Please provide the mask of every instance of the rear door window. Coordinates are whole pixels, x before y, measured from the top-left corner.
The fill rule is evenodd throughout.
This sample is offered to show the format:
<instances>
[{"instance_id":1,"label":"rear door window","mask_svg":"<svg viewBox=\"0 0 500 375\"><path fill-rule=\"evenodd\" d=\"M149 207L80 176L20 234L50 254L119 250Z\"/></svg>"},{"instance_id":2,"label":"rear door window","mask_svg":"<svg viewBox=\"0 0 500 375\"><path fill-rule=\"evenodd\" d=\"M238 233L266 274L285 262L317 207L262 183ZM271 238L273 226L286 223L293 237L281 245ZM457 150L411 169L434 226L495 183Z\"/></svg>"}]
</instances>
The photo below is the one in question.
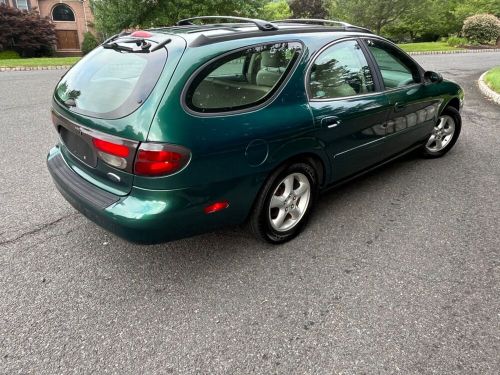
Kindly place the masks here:
<instances>
[{"instance_id":1,"label":"rear door window","mask_svg":"<svg viewBox=\"0 0 500 375\"><path fill-rule=\"evenodd\" d=\"M286 42L257 46L238 51L224 56L210 63L201 70L190 83L187 90L185 100L187 107L194 111L204 113L224 112L241 110L256 106L263 103L273 95L279 88L288 75L297 60L301 50L301 44L297 42Z\"/></svg>"},{"instance_id":2,"label":"rear door window","mask_svg":"<svg viewBox=\"0 0 500 375\"><path fill-rule=\"evenodd\" d=\"M56 88L55 97L59 102L74 112L88 116L109 119L123 117L135 111L148 97L158 80L167 59L167 51L163 48L151 53L134 53L99 47L88 55L73 67L62 79Z\"/></svg>"},{"instance_id":3,"label":"rear door window","mask_svg":"<svg viewBox=\"0 0 500 375\"><path fill-rule=\"evenodd\" d=\"M367 61L364 54L356 40L348 40L348 41L337 43L327 48L319 54L311 68L309 76L309 94L311 99L332 99L365 94L370 93L375 91L373 77Z\"/></svg>"}]
</instances>

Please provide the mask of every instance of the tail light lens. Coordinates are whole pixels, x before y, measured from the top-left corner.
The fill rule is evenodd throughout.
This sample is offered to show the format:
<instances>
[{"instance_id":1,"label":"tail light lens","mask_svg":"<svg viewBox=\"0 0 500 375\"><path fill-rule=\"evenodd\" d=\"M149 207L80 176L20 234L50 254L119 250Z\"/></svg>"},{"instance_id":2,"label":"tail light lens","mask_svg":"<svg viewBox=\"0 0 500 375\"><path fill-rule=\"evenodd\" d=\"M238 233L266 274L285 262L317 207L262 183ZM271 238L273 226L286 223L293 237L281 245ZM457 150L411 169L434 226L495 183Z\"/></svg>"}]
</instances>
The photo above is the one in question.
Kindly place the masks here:
<instances>
[{"instance_id":1,"label":"tail light lens","mask_svg":"<svg viewBox=\"0 0 500 375\"><path fill-rule=\"evenodd\" d=\"M125 169L127 166L127 159L130 154L130 149L125 145L117 143L112 142L98 138L93 138L92 141L94 145L97 150L99 156L103 161L112 166L121 169Z\"/></svg>"},{"instance_id":2,"label":"tail light lens","mask_svg":"<svg viewBox=\"0 0 500 375\"><path fill-rule=\"evenodd\" d=\"M142 143L139 148L135 159L134 172L136 175L147 176L162 176L176 173L184 168L189 163L191 155L190 151L183 147L169 144L153 143Z\"/></svg>"}]
</instances>

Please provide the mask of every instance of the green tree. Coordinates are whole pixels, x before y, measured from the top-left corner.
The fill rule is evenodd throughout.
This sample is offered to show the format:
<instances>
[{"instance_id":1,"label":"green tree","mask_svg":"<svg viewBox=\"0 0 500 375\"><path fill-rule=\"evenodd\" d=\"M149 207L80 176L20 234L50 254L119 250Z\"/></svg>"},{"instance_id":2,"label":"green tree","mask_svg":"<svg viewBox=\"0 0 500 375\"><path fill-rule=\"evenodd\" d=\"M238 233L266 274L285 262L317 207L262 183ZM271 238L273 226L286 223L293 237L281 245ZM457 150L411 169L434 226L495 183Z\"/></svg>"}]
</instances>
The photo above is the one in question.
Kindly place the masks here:
<instances>
[{"instance_id":1,"label":"green tree","mask_svg":"<svg viewBox=\"0 0 500 375\"><path fill-rule=\"evenodd\" d=\"M411 4L407 10L396 20L382 29L382 34L386 35L398 41L408 40L415 41L431 41L436 40L441 36L446 36L452 33L456 33L461 27L462 21L457 19L453 12L457 0L421 0L420 2Z\"/></svg>"},{"instance_id":2,"label":"green tree","mask_svg":"<svg viewBox=\"0 0 500 375\"><path fill-rule=\"evenodd\" d=\"M412 0L332 0L330 8L330 14L335 18L344 20L360 26L368 27L378 34L381 32L382 28L395 22L416 3Z\"/></svg>"},{"instance_id":3,"label":"green tree","mask_svg":"<svg viewBox=\"0 0 500 375\"><path fill-rule=\"evenodd\" d=\"M202 15L222 15L245 16L256 17L266 0L149 0L91 0L91 4L95 19L95 25L98 30L106 35L112 34L131 27L142 27L165 26L172 25L180 19Z\"/></svg>"},{"instance_id":4,"label":"green tree","mask_svg":"<svg viewBox=\"0 0 500 375\"><path fill-rule=\"evenodd\" d=\"M290 18L292 14L289 4L286 0L274 0L276 1L271 1L267 3L263 7L262 11L259 16L259 17L265 20L276 20Z\"/></svg>"},{"instance_id":5,"label":"green tree","mask_svg":"<svg viewBox=\"0 0 500 375\"><path fill-rule=\"evenodd\" d=\"M290 0L289 2L292 13L294 17L299 18L313 18L324 19L328 18L328 1L324 0Z\"/></svg>"},{"instance_id":6,"label":"green tree","mask_svg":"<svg viewBox=\"0 0 500 375\"><path fill-rule=\"evenodd\" d=\"M500 1L496 0L468 0L466 1L457 1L455 6L453 12L455 16L461 23L468 17L475 14L485 13L492 14L500 18Z\"/></svg>"}]
</instances>

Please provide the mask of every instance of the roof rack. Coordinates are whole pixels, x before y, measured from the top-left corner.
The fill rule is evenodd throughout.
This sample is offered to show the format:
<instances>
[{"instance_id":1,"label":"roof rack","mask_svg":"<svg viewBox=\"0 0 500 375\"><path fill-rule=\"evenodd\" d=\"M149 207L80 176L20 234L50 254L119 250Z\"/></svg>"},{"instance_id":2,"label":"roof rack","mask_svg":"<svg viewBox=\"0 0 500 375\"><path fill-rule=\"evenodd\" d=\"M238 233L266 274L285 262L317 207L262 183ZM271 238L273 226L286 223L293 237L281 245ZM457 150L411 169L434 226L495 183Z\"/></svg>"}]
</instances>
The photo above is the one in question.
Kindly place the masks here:
<instances>
[{"instance_id":1,"label":"roof rack","mask_svg":"<svg viewBox=\"0 0 500 375\"><path fill-rule=\"evenodd\" d=\"M181 20L176 23L177 26L186 26L193 25L192 21L205 19L210 20L228 20L241 21L247 23L253 23L259 30L264 31L273 31L278 30L277 26L270 22L258 19L253 19L240 17L226 16L200 16Z\"/></svg>"},{"instance_id":2,"label":"roof rack","mask_svg":"<svg viewBox=\"0 0 500 375\"><path fill-rule=\"evenodd\" d=\"M345 22L332 20L318 19L312 19L305 18L301 19L287 19L271 21L274 23L289 23L308 24L312 24L327 25L331 24L334 25L338 25L346 27L349 26L353 26L350 24Z\"/></svg>"},{"instance_id":3,"label":"roof rack","mask_svg":"<svg viewBox=\"0 0 500 375\"><path fill-rule=\"evenodd\" d=\"M315 24L325 26L340 26L340 28L347 30L360 30L366 32L373 33L369 29L354 25L341 21L330 20L320 19L312 19L305 18L301 19L293 19L275 20L271 23L281 23L304 24Z\"/></svg>"}]
</instances>

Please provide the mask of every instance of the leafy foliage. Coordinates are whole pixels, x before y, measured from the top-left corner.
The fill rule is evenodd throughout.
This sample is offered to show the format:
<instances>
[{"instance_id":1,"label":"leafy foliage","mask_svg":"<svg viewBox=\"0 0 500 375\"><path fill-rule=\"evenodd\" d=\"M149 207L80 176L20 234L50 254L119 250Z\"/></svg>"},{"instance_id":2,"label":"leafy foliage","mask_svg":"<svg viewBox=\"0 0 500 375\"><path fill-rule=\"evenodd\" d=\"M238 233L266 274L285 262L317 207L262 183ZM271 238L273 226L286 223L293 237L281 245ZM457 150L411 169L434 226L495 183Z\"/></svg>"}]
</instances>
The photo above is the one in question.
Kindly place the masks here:
<instances>
[{"instance_id":1,"label":"leafy foliage","mask_svg":"<svg viewBox=\"0 0 500 375\"><path fill-rule=\"evenodd\" d=\"M0 50L14 50L24 57L43 56L49 56L53 54L56 38L53 23L47 18L41 18L39 14L36 10L24 11L0 4Z\"/></svg>"},{"instance_id":2,"label":"leafy foliage","mask_svg":"<svg viewBox=\"0 0 500 375\"><path fill-rule=\"evenodd\" d=\"M415 2L412 0L394 0L390 1L384 0L333 0L331 7L331 13L339 18L358 25L370 28L379 35L383 27L395 22L403 15L411 9Z\"/></svg>"},{"instance_id":3,"label":"leafy foliage","mask_svg":"<svg viewBox=\"0 0 500 375\"><path fill-rule=\"evenodd\" d=\"M470 41L482 44L494 44L500 36L500 20L492 14L478 14L468 17L465 21L462 30L462 35Z\"/></svg>"},{"instance_id":4,"label":"leafy foliage","mask_svg":"<svg viewBox=\"0 0 500 375\"><path fill-rule=\"evenodd\" d=\"M98 46L99 44L98 40L97 39L92 33L88 32L84 33L84 37L82 45L82 51L84 55L88 53Z\"/></svg>"},{"instance_id":5,"label":"leafy foliage","mask_svg":"<svg viewBox=\"0 0 500 375\"><path fill-rule=\"evenodd\" d=\"M166 25L172 25L180 19L203 15L247 16L252 17L257 17L260 10L266 2L266 0L156 0L109 0L105 1L97 0L91 0L91 5L94 15L96 26L98 30L106 35L112 34L128 28L141 27L145 28L149 27Z\"/></svg>"},{"instance_id":6,"label":"leafy foliage","mask_svg":"<svg viewBox=\"0 0 500 375\"><path fill-rule=\"evenodd\" d=\"M290 0L289 2L293 17L300 18L313 18L324 19L328 18L328 10L327 1L323 0L306 0L308 1L300 0Z\"/></svg>"},{"instance_id":7,"label":"leafy foliage","mask_svg":"<svg viewBox=\"0 0 500 375\"><path fill-rule=\"evenodd\" d=\"M461 37L455 36L450 36L447 40L447 44L450 46L455 47L467 45L467 39Z\"/></svg>"},{"instance_id":8,"label":"leafy foliage","mask_svg":"<svg viewBox=\"0 0 500 375\"><path fill-rule=\"evenodd\" d=\"M259 15L259 18L266 20L277 20L289 18L293 15L292 14L289 4L286 0L278 0L276 1L271 1L265 4L262 10Z\"/></svg>"},{"instance_id":9,"label":"leafy foliage","mask_svg":"<svg viewBox=\"0 0 500 375\"><path fill-rule=\"evenodd\" d=\"M5 50L7 51L1 51L0 54L0 60L17 59L21 58L20 57L19 53L18 53L15 51L9 50Z\"/></svg>"}]
</instances>

